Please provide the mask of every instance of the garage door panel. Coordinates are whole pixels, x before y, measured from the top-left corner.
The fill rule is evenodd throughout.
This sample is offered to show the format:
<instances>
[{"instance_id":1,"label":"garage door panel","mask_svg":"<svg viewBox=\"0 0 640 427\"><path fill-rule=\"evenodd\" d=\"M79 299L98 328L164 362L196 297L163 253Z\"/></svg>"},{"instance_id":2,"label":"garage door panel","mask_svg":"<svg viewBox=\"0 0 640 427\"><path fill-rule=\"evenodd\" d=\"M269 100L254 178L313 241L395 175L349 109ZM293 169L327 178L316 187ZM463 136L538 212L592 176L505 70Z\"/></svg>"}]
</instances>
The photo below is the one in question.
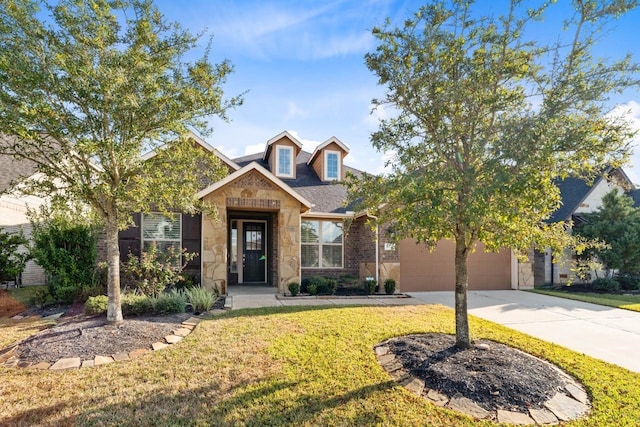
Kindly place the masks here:
<instances>
[{"instance_id":1,"label":"garage door panel","mask_svg":"<svg viewBox=\"0 0 640 427\"><path fill-rule=\"evenodd\" d=\"M455 256L455 243L450 240L441 240L434 251L430 253L423 245L416 245L414 240L410 239L401 240L399 245L400 255L400 288L403 292L418 291L431 291L454 290L455 286L455 272L454 268ZM479 244L475 252L470 255L468 261L469 289L476 290L511 289L511 254L509 250L503 250L498 253L484 253L484 245Z\"/></svg>"}]
</instances>

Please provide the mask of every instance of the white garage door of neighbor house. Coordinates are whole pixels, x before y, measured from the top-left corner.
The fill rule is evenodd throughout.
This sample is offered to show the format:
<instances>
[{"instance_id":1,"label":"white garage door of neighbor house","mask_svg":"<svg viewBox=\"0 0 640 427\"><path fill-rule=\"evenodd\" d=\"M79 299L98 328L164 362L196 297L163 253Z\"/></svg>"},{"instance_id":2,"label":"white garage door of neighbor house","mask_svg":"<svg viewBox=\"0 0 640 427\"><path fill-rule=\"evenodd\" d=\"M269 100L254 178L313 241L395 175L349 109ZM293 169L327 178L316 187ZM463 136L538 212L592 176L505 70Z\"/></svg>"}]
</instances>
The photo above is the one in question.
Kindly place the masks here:
<instances>
[{"instance_id":1,"label":"white garage door of neighbor house","mask_svg":"<svg viewBox=\"0 0 640 427\"><path fill-rule=\"evenodd\" d=\"M414 239L404 239L399 244L400 268L400 280L399 287L402 292L421 291L436 291L455 290L455 272L454 268L455 252L455 243L451 240L441 240L434 251L430 253L423 245L416 245ZM506 249L502 250L498 253L485 253L483 244L478 244L476 251L469 256L468 264L469 290L498 290L511 289L511 251Z\"/></svg>"}]
</instances>

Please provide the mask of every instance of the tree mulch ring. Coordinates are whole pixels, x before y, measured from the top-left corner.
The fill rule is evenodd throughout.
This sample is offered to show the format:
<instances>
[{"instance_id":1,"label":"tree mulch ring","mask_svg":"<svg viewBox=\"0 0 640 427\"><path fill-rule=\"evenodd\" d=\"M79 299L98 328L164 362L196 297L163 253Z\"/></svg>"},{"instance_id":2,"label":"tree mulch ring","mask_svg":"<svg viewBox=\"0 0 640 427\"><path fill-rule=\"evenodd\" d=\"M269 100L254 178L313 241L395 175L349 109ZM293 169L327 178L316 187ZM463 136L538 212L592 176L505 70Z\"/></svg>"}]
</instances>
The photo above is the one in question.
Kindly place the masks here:
<instances>
[{"instance_id":1,"label":"tree mulch ring","mask_svg":"<svg viewBox=\"0 0 640 427\"><path fill-rule=\"evenodd\" d=\"M555 421L573 419L585 415L589 408L589 401L584 388L568 375L549 363L508 346L493 341L481 340L474 342L470 349L455 348L455 335L431 334L411 335L393 338L377 345L375 349L379 362L393 378L414 392L441 406L458 409L452 402L467 399L480 408L476 413L473 409L467 413L475 417L510 422L495 415L511 413L528 418L534 424L534 415L547 414L557 401L571 408L564 412L560 411Z\"/></svg>"}]
</instances>

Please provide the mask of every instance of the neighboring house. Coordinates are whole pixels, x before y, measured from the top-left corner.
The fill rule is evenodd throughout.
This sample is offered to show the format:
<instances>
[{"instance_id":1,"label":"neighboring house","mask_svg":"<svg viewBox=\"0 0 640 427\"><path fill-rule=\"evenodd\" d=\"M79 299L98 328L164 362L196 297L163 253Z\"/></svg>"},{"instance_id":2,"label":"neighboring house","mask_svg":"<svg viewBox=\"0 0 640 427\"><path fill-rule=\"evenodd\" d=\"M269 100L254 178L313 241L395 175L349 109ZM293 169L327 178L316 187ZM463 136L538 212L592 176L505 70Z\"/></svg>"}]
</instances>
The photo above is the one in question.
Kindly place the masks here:
<instances>
[{"instance_id":1,"label":"neighboring house","mask_svg":"<svg viewBox=\"0 0 640 427\"><path fill-rule=\"evenodd\" d=\"M225 294L229 287L245 284L265 284L274 287L274 292L286 292L288 284L313 275L336 277L351 275L359 278L374 277L381 283L387 278L395 279L401 291L453 289L453 245L443 240L432 254L408 240L393 245L386 227L371 228L365 216L357 216L344 205L347 194L346 189L340 182L348 171L361 173L343 163L350 149L334 136L319 145L310 153L302 150L302 144L291 134L285 131L268 140L263 152L230 160L194 134L193 140L203 148L217 154L230 171L224 179L204 186L197 196L218 208L218 218L211 218L205 214L187 215L176 213L170 218L154 213L134 216L135 226L120 233L121 260L126 260L129 252L137 254L154 241L160 249L176 244L200 255L188 265L186 272L207 288L217 288ZM471 289L514 289L530 265L519 266L510 250L505 250L498 254L485 253L480 248L470 257L469 284ZM155 153L149 153L144 158L151 158Z\"/></svg>"},{"instance_id":2,"label":"neighboring house","mask_svg":"<svg viewBox=\"0 0 640 427\"><path fill-rule=\"evenodd\" d=\"M37 197L22 195L14 190L20 182L32 176L35 172L35 165L27 161L14 159L12 156L0 155L0 227L6 232L19 232L21 228L26 238L30 238L32 227L27 217L27 208L38 208L43 203L43 199ZM36 285L45 283L45 271L33 261L29 261L22 275L22 285Z\"/></svg>"},{"instance_id":3,"label":"neighboring house","mask_svg":"<svg viewBox=\"0 0 640 427\"><path fill-rule=\"evenodd\" d=\"M567 178L557 183L561 194L562 206L550 216L549 222L571 221L576 225L584 220L581 215L594 212L602 206L602 198L612 190L616 189L634 198L636 207L640 204L640 191L635 189L634 185L622 169L609 169L591 183L577 178ZM575 254L568 250L559 256L547 249L544 253L536 252L534 264L534 285L551 284L563 284L569 281L578 282L583 281L571 271L575 258Z\"/></svg>"}]
</instances>

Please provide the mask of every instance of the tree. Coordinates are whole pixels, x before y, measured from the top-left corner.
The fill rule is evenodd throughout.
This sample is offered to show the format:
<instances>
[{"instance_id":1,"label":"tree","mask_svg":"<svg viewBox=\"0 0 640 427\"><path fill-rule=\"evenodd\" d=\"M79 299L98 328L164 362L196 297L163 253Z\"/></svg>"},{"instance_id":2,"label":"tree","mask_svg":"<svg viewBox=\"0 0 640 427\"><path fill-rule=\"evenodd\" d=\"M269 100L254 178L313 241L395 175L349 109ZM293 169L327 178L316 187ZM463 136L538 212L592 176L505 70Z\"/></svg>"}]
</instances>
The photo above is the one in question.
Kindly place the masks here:
<instances>
[{"instance_id":1,"label":"tree","mask_svg":"<svg viewBox=\"0 0 640 427\"><path fill-rule=\"evenodd\" d=\"M4 280L15 279L17 285L19 285L19 280L20 276L24 270L27 262L31 257L27 251L19 249L27 246L28 242L21 231L17 233L6 232L0 227L0 279Z\"/></svg>"},{"instance_id":2,"label":"tree","mask_svg":"<svg viewBox=\"0 0 640 427\"><path fill-rule=\"evenodd\" d=\"M611 277L613 271L617 270L622 273L636 274L640 272L640 210L633 207L633 199L613 189L602 198L602 206L593 213L583 214L584 222L574 228L575 233L588 239L595 239L603 241L607 246L587 251L587 256L594 256L602 262L607 277Z\"/></svg>"},{"instance_id":3,"label":"tree","mask_svg":"<svg viewBox=\"0 0 640 427\"><path fill-rule=\"evenodd\" d=\"M226 111L242 103L240 97L224 100L221 86L232 69L227 60L213 65L209 60L210 43L201 58L191 62L186 57L197 45L199 39L175 23L168 22L150 0L59 0L53 5L38 0L6 0L0 6L0 135L0 152L35 162L41 179L28 181L24 191L42 195L58 194L87 203L103 222L106 238L108 270L108 322L121 323L118 230L131 224L131 212L148 210L193 212L200 207L194 197L203 177L216 181L225 172L214 154L200 152L188 139L191 128L204 134L211 130L207 120L213 115L226 119ZM156 148L159 154L146 162L139 157L144 150ZM169 149L160 149L162 143L172 143Z\"/></svg>"},{"instance_id":4,"label":"tree","mask_svg":"<svg viewBox=\"0 0 640 427\"><path fill-rule=\"evenodd\" d=\"M609 20L629 10L636 2L575 1L575 13L567 18L566 31L559 31L559 43L549 46L527 39L552 1L533 9L531 3L512 0L504 16L478 16L471 1L429 2L397 29L389 22L372 30L379 43L375 51L366 55L366 64L387 90L383 98L372 100L375 107L389 109L391 117L380 121L379 129L371 135L373 147L393 155L383 176L363 175L361 179L351 176L348 181L350 200L359 201L359 209L370 212L381 222L392 222L396 239L411 237L432 249L443 238L455 240L455 292L456 346L463 348L470 347L467 312L467 258L480 241L491 251L504 247L514 248L522 256L531 246L559 248L567 243L564 224L545 225L543 221L560 205L559 191L552 180L558 176L576 175L593 177L603 164L617 165L624 160L632 132L623 120L605 115L606 94L632 85L638 68L628 57L618 61L594 60L590 54L596 32Z\"/></svg>"}]
</instances>

